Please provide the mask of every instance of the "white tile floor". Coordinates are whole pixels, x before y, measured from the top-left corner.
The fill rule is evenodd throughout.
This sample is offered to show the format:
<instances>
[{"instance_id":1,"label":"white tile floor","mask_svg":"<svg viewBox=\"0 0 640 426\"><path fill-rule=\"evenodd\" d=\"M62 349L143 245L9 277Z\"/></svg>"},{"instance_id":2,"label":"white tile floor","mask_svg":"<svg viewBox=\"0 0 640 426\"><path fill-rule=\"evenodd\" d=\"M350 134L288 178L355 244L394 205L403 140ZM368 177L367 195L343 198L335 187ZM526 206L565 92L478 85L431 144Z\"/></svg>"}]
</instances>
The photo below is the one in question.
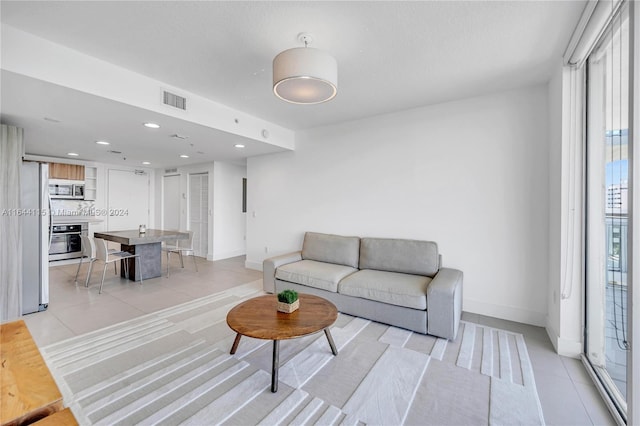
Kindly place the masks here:
<instances>
[{"instance_id":1,"label":"white tile floor","mask_svg":"<svg viewBox=\"0 0 640 426\"><path fill-rule=\"evenodd\" d=\"M108 269L102 295L98 291L102 270L99 266L95 268L89 288L84 287L85 265L81 271L78 285L74 281L77 264L50 267L50 303L47 311L28 315L23 317L38 346L42 346L139 316L261 278L261 272L244 268L244 256L213 262L198 258L198 273L194 268L190 258L185 263L185 268L181 269L178 258L172 258L170 278L161 277L144 281L143 285L123 279L113 274L113 269ZM463 313L463 319L474 322L524 334L532 364L546 424L551 425L611 425L615 424L580 361L557 355L543 328L467 313Z\"/></svg>"},{"instance_id":2,"label":"white tile floor","mask_svg":"<svg viewBox=\"0 0 640 426\"><path fill-rule=\"evenodd\" d=\"M536 384L542 407L546 425L616 425L615 421L610 414L588 374L580 360L561 356L555 352L544 328L473 314L464 312L463 319L474 322L523 334L532 363Z\"/></svg>"},{"instance_id":3,"label":"white tile floor","mask_svg":"<svg viewBox=\"0 0 640 426\"><path fill-rule=\"evenodd\" d=\"M171 261L170 278L164 276L144 281L141 285L115 275L111 264L107 269L102 295L98 293L102 272L102 265L96 261L88 289L84 285L87 268L86 263L82 266L77 285L74 280L78 263L50 267L50 303L46 311L25 316L25 320L37 344L43 346L67 338L182 303L241 284L263 278L261 272L244 268L244 256L215 262L209 262L197 257L199 272L196 272L191 259L185 259L185 269L181 268L178 256L172 256Z\"/></svg>"}]
</instances>

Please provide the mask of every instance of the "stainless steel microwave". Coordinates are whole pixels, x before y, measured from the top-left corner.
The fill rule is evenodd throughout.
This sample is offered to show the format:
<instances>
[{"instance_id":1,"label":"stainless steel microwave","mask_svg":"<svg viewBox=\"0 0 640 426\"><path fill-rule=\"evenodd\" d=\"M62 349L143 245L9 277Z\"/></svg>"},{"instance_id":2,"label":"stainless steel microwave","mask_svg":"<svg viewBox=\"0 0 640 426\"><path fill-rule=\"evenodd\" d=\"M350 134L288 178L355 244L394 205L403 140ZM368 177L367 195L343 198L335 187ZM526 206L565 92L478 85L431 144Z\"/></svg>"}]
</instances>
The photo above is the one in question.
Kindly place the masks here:
<instances>
[{"instance_id":1,"label":"stainless steel microwave","mask_svg":"<svg viewBox=\"0 0 640 426\"><path fill-rule=\"evenodd\" d=\"M49 194L52 199L84 199L84 183L79 181L73 182L75 181L53 180L49 180Z\"/></svg>"}]
</instances>

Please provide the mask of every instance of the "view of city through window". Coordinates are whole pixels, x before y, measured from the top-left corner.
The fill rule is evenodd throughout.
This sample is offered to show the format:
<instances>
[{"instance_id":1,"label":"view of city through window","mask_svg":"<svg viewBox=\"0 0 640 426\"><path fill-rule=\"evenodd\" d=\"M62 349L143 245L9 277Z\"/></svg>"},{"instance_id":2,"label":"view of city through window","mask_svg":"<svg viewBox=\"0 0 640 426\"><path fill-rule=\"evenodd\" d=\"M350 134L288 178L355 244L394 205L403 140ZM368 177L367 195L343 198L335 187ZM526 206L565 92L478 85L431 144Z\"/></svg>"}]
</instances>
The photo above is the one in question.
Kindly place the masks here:
<instances>
[{"instance_id":1,"label":"view of city through window","mask_svg":"<svg viewBox=\"0 0 640 426\"><path fill-rule=\"evenodd\" d=\"M609 153L606 157L605 171L606 187L606 204L605 208L606 228L606 243L607 251L605 301L606 321L605 328L605 348L606 370L622 395L626 400L626 384L628 339L627 330L627 247L628 225L628 161L627 157L628 141L628 129L615 130L606 133L606 149Z\"/></svg>"}]
</instances>

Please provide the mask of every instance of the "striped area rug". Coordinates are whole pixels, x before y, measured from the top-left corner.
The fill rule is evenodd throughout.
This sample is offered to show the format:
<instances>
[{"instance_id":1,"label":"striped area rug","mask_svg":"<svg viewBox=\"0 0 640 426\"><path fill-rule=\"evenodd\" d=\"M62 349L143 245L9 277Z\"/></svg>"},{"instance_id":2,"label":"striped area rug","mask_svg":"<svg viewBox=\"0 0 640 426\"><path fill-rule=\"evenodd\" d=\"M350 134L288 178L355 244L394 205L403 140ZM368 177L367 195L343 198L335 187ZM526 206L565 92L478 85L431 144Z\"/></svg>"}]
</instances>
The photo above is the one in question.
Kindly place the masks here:
<instances>
[{"instance_id":1,"label":"striped area rug","mask_svg":"<svg viewBox=\"0 0 640 426\"><path fill-rule=\"evenodd\" d=\"M339 355L333 356L323 333L281 342L280 349L279 389L277 393L270 392L271 342L244 337L235 355L228 354L235 334L226 325L226 313L240 301L262 294L261 280L219 293L45 347L42 352L64 396L64 401L82 425L184 424L193 425L234 424L238 425L317 424L323 425L536 424L544 423L527 349L522 335L464 322L455 341L448 341L342 314L331 329Z\"/></svg>"}]
</instances>

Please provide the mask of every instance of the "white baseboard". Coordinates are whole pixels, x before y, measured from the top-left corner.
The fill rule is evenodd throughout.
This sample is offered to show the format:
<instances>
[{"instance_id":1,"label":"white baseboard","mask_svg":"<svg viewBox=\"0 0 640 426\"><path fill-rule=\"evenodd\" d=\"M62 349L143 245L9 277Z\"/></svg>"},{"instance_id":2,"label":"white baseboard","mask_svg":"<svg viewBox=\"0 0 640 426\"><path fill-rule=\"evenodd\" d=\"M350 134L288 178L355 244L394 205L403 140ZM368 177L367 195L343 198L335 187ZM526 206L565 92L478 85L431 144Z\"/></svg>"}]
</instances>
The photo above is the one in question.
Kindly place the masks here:
<instances>
[{"instance_id":1,"label":"white baseboard","mask_svg":"<svg viewBox=\"0 0 640 426\"><path fill-rule=\"evenodd\" d=\"M568 357L577 358L581 356L583 347L582 342L559 338L557 346L557 354Z\"/></svg>"},{"instance_id":2,"label":"white baseboard","mask_svg":"<svg viewBox=\"0 0 640 426\"><path fill-rule=\"evenodd\" d=\"M545 327L547 334L550 339L553 346L555 350L559 355L574 358L578 358L581 356L583 347L582 343L583 342L560 338L558 334L553 327L547 324Z\"/></svg>"},{"instance_id":3,"label":"white baseboard","mask_svg":"<svg viewBox=\"0 0 640 426\"><path fill-rule=\"evenodd\" d=\"M463 302L463 310L467 312L518 322L542 327L546 327L546 313L543 313L515 307L505 306L472 300L465 299Z\"/></svg>"},{"instance_id":4,"label":"white baseboard","mask_svg":"<svg viewBox=\"0 0 640 426\"><path fill-rule=\"evenodd\" d=\"M234 251L218 253L214 253L212 257L212 260L221 260L245 255L247 253L243 250L238 250ZM207 258L209 257L208 255Z\"/></svg>"},{"instance_id":5,"label":"white baseboard","mask_svg":"<svg viewBox=\"0 0 640 426\"><path fill-rule=\"evenodd\" d=\"M245 268L250 269L256 270L258 271L262 271L262 264L261 262L257 262L245 260Z\"/></svg>"},{"instance_id":6,"label":"white baseboard","mask_svg":"<svg viewBox=\"0 0 640 426\"><path fill-rule=\"evenodd\" d=\"M547 324L545 327L545 329L550 340L557 354L558 350L558 342L559 338L557 333L555 330L551 325Z\"/></svg>"}]
</instances>

